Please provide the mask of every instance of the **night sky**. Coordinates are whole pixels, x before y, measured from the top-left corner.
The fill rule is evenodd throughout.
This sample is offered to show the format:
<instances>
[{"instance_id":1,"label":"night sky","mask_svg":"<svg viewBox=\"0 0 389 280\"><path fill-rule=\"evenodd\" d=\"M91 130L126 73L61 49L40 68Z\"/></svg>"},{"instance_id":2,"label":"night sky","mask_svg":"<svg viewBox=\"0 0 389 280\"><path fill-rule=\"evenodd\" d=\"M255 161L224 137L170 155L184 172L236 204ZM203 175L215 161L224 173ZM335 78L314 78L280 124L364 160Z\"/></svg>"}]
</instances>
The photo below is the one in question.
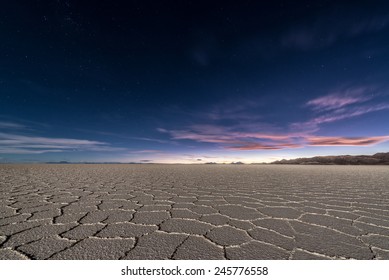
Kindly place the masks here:
<instances>
[{"instance_id":1,"label":"night sky","mask_svg":"<svg viewBox=\"0 0 389 280\"><path fill-rule=\"evenodd\" d=\"M318 155L367 154L389 151L389 1L300 1L45 1L4 1L0 11L0 162L38 162L55 161L195 163L241 161L247 163L268 162L284 158L307 157Z\"/></svg>"}]
</instances>

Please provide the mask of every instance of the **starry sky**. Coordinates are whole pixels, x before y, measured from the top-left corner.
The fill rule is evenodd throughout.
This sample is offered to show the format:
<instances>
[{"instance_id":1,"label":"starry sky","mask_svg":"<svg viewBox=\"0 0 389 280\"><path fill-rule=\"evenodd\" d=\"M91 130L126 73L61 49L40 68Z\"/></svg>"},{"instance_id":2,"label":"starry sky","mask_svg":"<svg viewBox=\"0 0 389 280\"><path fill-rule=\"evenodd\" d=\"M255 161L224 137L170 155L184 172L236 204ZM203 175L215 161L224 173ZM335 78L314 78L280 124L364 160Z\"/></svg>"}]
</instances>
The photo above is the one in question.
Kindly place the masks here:
<instances>
[{"instance_id":1,"label":"starry sky","mask_svg":"<svg viewBox=\"0 0 389 280\"><path fill-rule=\"evenodd\" d=\"M320 1L91 1L21 1L3 2L0 14L0 162L44 162L48 161L95 162L192 163L241 161L245 163L270 162L276 160L320 155L367 154L389 151L389 2L383 1Z\"/></svg>"}]
</instances>

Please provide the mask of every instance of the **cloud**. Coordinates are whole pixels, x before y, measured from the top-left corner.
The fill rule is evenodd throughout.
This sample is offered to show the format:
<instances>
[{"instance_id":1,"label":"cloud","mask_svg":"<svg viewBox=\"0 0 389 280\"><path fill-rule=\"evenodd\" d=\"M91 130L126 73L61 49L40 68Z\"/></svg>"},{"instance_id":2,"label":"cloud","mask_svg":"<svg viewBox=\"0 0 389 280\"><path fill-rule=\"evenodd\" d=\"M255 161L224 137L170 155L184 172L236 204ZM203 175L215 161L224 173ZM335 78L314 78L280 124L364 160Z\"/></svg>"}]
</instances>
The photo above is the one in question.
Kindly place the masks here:
<instances>
[{"instance_id":1,"label":"cloud","mask_svg":"<svg viewBox=\"0 0 389 280\"><path fill-rule=\"evenodd\" d=\"M147 153L160 153L164 151L158 150L148 149L150 150L139 150L131 151L131 153L139 154L140 152L140 154Z\"/></svg>"},{"instance_id":2,"label":"cloud","mask_svg":"<svg viewBox=\"0 0 389 280\"><path fill-rule=\"evenodd\" d=\"M169 133L173 139L180 140L193 140L198 142L213 143L238 143L242 142L242 139L258 139L275 141L279 141L288 140L291 138L297 138L305 136L301 133L291 133L287 134L275 133L263 133L247 131L243 131L245 127L237 126L229 126L229 127L218 125L192 125L186 130L167 130L165 129L159 130L164 133Z\"/></svg>"},{"instance_id":3,"label":"cloud","mask_svg":"<svg viewBox=\"0 0 389 280\"><path fill-rule=\"evenodd\" d=\"M287 134L281 134L261 133L241 131L232 130L231 126L228 128L223 126L213 125L195 125L186 130L168 130L164 129L160 130L171 135L172 139L179 140L190 140L205 143L218 144L222 147L229 150L273 150L291 148L296 148L302 146L298 143L293 143L305 136L302 134L293 133ZM235 129L238 127L232 127Z\"/></svg>"},{"instance_id":4,"label":"cloud","mask_svg":"<svg viewBox=\"0 0 389 280\"><path fill-rule=\"evenodd\" d=\"M166 133L169 131L163 128L157 128L156 130L162 133Z\"/></svg>"},{"instance_id":5,"label":"cloud","mask_svg":"<svg viewBox=\"0 0 389 280\"><path fill-rule=\"evenodd\" d=\"M318 131L321 124L330 123L360 116L370 113L389 109L389 103L380 102L380 103L374 102L373 99L384 95L375 91L379 88L375 86L360 86L358 87L351 87L335 91L323 96L307 101L303 106L310 108L317 115L308 120L303 122L298 122L290 124L291 130L309 131L312 133Z\"/></svg>"},{"instance_id":6,"label":"cloud","mask_svg":"<svg viewBox=\"0 0 389 280\"><path fill-rule=\"evenodd\" d=\"M308 137L307 140L309 145L312 146L367 146L376 144L387 141L389 140L389 136L362 137L328 137L315 136L311 137Z\"/></svg>"},{"instance_id":7,"label":"cloud","mask_svg":"<svg viewBox=\"0 0 389 280\"><path fill-rule=\"evenodd\" d=\"M378 92L379 87L374 85L361 85L357 86L345 87L331 91L327 94L307 101L300 108L311 111L312 116L304 121L284 124L284 128L270 124L263 123L256 120L257 112L253 108L257 109L257 105L242 101L241 105L221 107L217 105L210 110L212 118L200 118L197 124L193 124L182 129L175 129L157 128L160 133L169 134L172 140L184 140L210 144L222 149L246 151L255 150L273 150L292 149L319 145L326 146L349 145L353 146L372 145L385 141L387 138L361 136L356 142L352 138L334 137L329 139L321 138L319 133L320 125L339 121L364 115L370 113L389 109L389 103L377 103L377 99L385 96L382 92ZM228 116L237 116L237 120L229 121ZM241 118L238 116L246 116ZM315 141L319 139L323 141Z\"/></svg>"},{"instance_id":8,"label":"cloud","mask_svg":"<svg viewBox=\"0 0 389 280\"><path fill-rule=\"evenodd\" d=\"M7 154L38 154L52 152L81 151L111 152L120 151L125 151L125 148L112 147L108 143L97 141L63 138L54 138L34 136L29 136L6 133L0 133L0 153Z\"/></svg>"},{"instance_id":9,"label":"cloud","mask_svg":"<svg viewBox=\"0 0 389 280\"><path fill-rule=\"evenodd\" d=\"M257 133L247 132L241 132L237 133L234 133L235 136L242 138L246 138L263 139L269 139L267 140L277 141L288 140L292 138L297 138L304 137L304 134L300 133L277 134L275 134Z\"/></svg>"},{"instance_id":10,"label":"cloud","mask_svg":"<svg viewBox=\"0 0 389 280\"><path fill-rule=\"evenodd\" d=\"M175 142L171 141L158 139L145 137L129 136L117 133L110 132L104 131L93 130L85 129L76 129L79 131L89 133L97 134L102 135L111 136L124 139L135 140L147 141L151 142L155 142L165 144L176 144ZM156 130L159 131L159 129Z\"/></svg>"},{"instance_id":11,"label":"cloud","mask_svg":"<svg viewBox=\"0 0 389 280\"><path fill-rule=\"evenodd\" d=\"M233 137L228 135L206 134L207 133L202 134L198 132L184 131L179 131L173 130L169 132L171 134L173 139L180 140L193 140L198 142L213 143L236 143L236 141Z\"/></svg>"},{"instance_id":12,"label":"cloud","mask_svg":"<svg viewBox=\"0 0 389 280\"><path fill-rule=\"evenodd\" d=\"M210 126L195 126L196 129L179 131L175 130L169 131L165 129L163 130L171 135L173 139L180 140L188 140L219 145L222 149L231 150L249 151L256 150L276 150L302 148L308 146L364 146L377 144L389 140L389 136L355 137L327 137L314 135L307 133L287 133L279 134L244 132L230 131L226 128L219 126L215 126L215 130L211 134ZM204 130L198 129L200 128L204 128Z\"/></svg>"},{"instance_id":13,"label":"cloud","mask_svg":"<svg viewBox=\"0 0 389 280\"><path fill-rule=\"evenodd\" d=\"M389 25L389 15L372 15L367 18L364 14L359 15L353 14L348 15L348 17L346 12L345 15L338 15L334 16L343 20L337 20L335 24L328 21L329 15L323 15L310 22L300 26L296 26L291 28L281 37L280 42L283 47L291 48L305 51L315 49L331 46L342 39L348 39L357 37L365 34L378 32L388 27ZM354 20L359 17L358 21Z\"/></svg>"},{"instance_id":14,"label":"cloud","mask_svg":"<svg viewBox=\"0 0 389 280\"><path fill-rule=\"evenodd\" d=\"M362 115L373 112L389 109L389 104L377 104L379 105L363 106L362 106L345 110L341 110L335 111L330 114L327 114L313 119L311 122L317 124L332 122L336 121L350 118Z\"/></svg>"},{"instance_id":15,"label":"cloud","mask_svg":"<svg viewBox=\"0 0 389 280\"><path fill-rule=\"evenodd\" d=\"M27 127L18 123L12 122L0 121L0 128L7 129L23 129Z\"/></svg>"},{"instance_id":16,"label":"cloud","mask_svg":"<svg viewBox=\"0 0 389 280\"><path fill-rule=\"evenodd\" d=\"M258 115L258 109L260 103L256 102L252 100L240 100L237 105L236 100L228 100L217 106L213 106L210 111L199 116L201 117L215 121L233 120L234 121L258 121L264 117Z\"/></svg>"},{"instance_id":17,"label":"cloud","mask_svg":"<svg viewBox=\"0 0 389 280\"><path fill-rule=\"evenodd\" d=\"M305 122L293 123L290 125L291 129L304 130L309 130L313 132L319 130L319 125L327 123L330 123L360 116L370 113L389 109L389 103L384 103L380 104L374 105L359 106L351 108L343 108L329 112L313 118Z\"/></svg>"},{"instance_id":18,"label":"cloud","mask_svg":"<svg viewBox=\"0 0 389 280\"><path fill-rule=\"evenodd\" d=\"M63 150L50 149L44 150L25 149L23 148L4 147L0 147L0 154L39 154L51 152L62 152Z\"/></svg>"},{"instance_id":19,"label":"cloud","mask_svg":"<svg viewBox=\"0 0 389 280\"><path fill-rule=\"evenodd\" d=\"M281 149L280 147L268 145L263 144L259 143L246 143L246 144L234 146L227 146L226 149L233 150L277 150Z\"/></svg>"},{"instance_id":20,"label":"cloud","mask_svg":"<svg viewBox=\"0 0 389 280\"><path fill-rule=\"evenodd\" d=\"M343 91L339 91L311 100L306 103L306 106L310 107L314 110L319 111L325 111L337 109L357 103L361 103L369 100L373 98L373 95L369 94L373 89L366 87L358 87L356 88L349 88Z\"/></svg>"}]
</instances>

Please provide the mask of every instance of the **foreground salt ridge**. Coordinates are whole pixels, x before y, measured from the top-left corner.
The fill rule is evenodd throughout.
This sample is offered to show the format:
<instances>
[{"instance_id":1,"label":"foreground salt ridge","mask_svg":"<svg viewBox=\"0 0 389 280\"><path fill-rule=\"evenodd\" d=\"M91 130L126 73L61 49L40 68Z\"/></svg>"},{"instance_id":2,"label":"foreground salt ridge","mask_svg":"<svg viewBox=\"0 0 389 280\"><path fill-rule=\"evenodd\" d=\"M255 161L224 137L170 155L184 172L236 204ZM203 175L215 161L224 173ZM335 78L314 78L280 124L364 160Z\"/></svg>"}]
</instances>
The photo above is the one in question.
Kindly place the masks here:
<instances>
[{"instance_id":1,"label":"foreground salt ridge","mask_svg":"<svg viewBox=\"0 0 389 280\"><path fill-rule=\"evenodd\" d=\"M0 245L0 259L389 259L389 175L386 167L304 166L241 166L91 165L1 165L0 170Z\"/></svg>"}]
</instances>

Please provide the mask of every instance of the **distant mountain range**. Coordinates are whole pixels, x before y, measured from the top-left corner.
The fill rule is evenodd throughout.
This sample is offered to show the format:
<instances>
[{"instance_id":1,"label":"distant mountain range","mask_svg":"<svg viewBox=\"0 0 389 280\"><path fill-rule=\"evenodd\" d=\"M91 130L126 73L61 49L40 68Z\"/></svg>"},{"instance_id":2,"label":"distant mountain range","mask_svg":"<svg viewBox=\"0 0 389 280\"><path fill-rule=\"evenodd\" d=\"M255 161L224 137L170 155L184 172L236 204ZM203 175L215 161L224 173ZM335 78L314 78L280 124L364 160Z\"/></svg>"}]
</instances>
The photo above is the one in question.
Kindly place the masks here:
<instances>
[{"instance_id":1,"label":"distant mountain range","mask_svg":"<svg viewBox=\"0 0 389 280\"><path fill-rule=\"evenodd\" d=\"M154 163L144 162L73 162L63 161L60 161L56 162L44 162L47 164L152 164Z\"/></svg>"},{"instance_id":2,"label":"distant mountain range","mask_svg":"<svg viewBox=\"0 0 389 280\"><path fill-rule=\"evenodd\" d=\"M373 155L362 155L352 156L348 155L332 156L319 156L308 158L300 158L288 160L283 159L283 160L273 162L270 164L290 164L313 165L389 165L389 152L387 153L377 153Z\"/></svg>"}]
</instances>

